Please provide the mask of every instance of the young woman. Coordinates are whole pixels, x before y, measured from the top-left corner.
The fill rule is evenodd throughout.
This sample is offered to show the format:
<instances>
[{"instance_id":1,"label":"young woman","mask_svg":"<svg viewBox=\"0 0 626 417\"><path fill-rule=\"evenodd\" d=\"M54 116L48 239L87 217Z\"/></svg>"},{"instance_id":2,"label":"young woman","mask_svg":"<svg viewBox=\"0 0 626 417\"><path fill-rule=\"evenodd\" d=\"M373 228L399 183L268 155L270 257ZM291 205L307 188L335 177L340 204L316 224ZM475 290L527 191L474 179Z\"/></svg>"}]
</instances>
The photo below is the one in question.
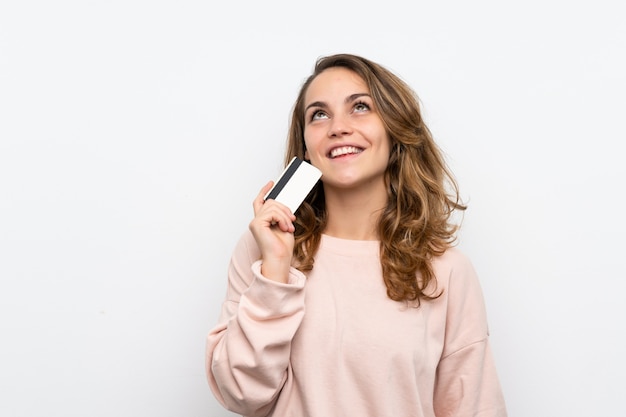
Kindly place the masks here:
<instances>
[{"instance_id":1,"label":"young woman","mask_svg":"<svg viewBox=\"0 0 626 417\"><path fill-rule=\"evenodd\" d=\"M234 251L228 272L228 290L219 323L208 335L206 361L209 384L216 398L228 409L246 416L343 417L506 416L505 406L488 341L487 321L480 285L470 261L453 245L457 228L451 221L452 212L466 209L460 201L457 185L421 116L417 96L402 80L380 65L358 56L343 54L321 58L301 90L294 107L288 141L286 162L296 155L323 171L321 180L294 215L283 204L263 198L273 183L263 186L253 203L255 216Z\"/></svg>"}]
</instances>

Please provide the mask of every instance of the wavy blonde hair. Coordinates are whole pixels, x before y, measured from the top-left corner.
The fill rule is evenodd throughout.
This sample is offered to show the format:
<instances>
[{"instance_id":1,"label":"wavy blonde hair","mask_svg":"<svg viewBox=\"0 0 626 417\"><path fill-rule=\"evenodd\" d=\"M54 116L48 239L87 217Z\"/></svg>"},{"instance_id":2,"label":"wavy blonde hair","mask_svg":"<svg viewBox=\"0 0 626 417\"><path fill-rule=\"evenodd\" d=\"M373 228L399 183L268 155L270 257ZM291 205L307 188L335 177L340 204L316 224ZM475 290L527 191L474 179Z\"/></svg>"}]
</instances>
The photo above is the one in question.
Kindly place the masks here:
<instances>
[{"instance_id":1,"label":"wavy blonde hair","mask_svg":"<svg viewBox=\"0 0 626 417\"><path fill-rule=\"evenodd\" d=\"M294 157L305 158L304 130L305 105L304 100L308 88L313 80L327 68L343 67L356 73L366 82L391 142L391 151L385 176L388 200L378 222L382 271L388 297L397 301L417 302L418 307L422 299L435 299L442 293L436 294L436 280L431 264L433 257L440 255L454 243L458 226L450 220L454 210L464 211L467 207L460 202L458 186L445 162L442 152L436 144L421 115L418 97L412 89L396 75L378 64L359 56L348 54L338 54L317 59L313 73L304 82L294 105L288 136L285 164ZM312 270L315 256L327 221L323 185L319 182L298 210L295 234L294 256L298 269L304 272ZM425 291L431 282L435 291Z\"/></svg>"}]
</instances>

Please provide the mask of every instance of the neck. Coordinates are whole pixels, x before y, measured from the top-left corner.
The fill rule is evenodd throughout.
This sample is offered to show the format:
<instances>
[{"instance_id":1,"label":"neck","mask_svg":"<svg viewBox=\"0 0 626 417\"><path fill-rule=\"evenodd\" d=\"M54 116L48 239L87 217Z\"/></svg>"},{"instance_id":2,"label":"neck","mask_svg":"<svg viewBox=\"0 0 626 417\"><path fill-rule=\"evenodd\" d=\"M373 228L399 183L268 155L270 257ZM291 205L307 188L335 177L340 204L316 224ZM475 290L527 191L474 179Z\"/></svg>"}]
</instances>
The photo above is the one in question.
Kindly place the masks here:
<instances>
[{"instance_id":1,"label":"neck","mask_svg":"<svg viewBox=\"0 0 626 417\"><path fill-rule=\"evenodd\" d=\"M383 183L382 187L362 189L337 189L325 188L325 195L327 215L327 222L324 233L334 237L355 240L379 240L378 223L380 216L387 204L386 190Z\"/></svg>"}]
</instances>

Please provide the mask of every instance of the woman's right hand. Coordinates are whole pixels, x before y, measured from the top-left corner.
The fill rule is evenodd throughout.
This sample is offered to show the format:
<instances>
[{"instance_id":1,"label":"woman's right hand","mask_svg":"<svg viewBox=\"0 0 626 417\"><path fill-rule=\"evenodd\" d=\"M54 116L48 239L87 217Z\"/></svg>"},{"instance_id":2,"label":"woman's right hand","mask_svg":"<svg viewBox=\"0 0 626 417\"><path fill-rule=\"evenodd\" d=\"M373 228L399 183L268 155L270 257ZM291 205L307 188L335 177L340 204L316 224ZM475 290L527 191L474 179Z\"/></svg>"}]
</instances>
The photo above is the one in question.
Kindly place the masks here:
<instances>
[{"instance_id":1,"label":"woman's right hand","mask_svg":"<svg viewBox=\"0 0 626 417\"><path fill-rule=\"evenodd\" d=\"M296 217L286 206L271 199L264 201L264 197L274 184L271 180L261 190L253 202L255 216L249 227L260 249L262 259L261 272L264 277L279 282L288 283L294 245L294 233L295 229L293 222Z\"/></svg>"}]
</instances>

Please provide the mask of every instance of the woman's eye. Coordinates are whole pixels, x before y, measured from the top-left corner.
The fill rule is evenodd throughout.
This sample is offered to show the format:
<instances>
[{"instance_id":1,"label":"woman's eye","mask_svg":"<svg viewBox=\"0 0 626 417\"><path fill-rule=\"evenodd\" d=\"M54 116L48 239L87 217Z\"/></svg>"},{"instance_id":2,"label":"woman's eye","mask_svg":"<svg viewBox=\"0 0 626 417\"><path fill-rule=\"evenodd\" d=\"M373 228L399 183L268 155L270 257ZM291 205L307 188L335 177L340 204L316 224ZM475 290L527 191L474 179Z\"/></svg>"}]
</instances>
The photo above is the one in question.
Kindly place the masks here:
<instances>
[{"instance_id":1,"label":"woman's eye","mask_svg":"<svg viewBox=\"0 0 626 417\"><path fill-rule=\"evenodd\" d=\"M370 110L370 106L368 104L361 102L357 103L356 103L354 107L354 110L358 112Z\"/></svg>"},{"instance_id":2,"label":"woman's eye","mask_svg":"<svg viewBox=\"0 0 626 417\"><path fill-rule=\"evenodd\" d=\"M326 118L328 117L326 113L320 110L313 112L311 116L311 120L317 120L321 119Z\"/></svg>"}]
</instances>

